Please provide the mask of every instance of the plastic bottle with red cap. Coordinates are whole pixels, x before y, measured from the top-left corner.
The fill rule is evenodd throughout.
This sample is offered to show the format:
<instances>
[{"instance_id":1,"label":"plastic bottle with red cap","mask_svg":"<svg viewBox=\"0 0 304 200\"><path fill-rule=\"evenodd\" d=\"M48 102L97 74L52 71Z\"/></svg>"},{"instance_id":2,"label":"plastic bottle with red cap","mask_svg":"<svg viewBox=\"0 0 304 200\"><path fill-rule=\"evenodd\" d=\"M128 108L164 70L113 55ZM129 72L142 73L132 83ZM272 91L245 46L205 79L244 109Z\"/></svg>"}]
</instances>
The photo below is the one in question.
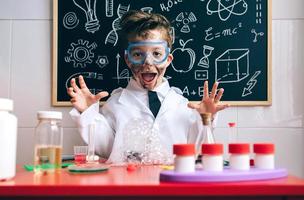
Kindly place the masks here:
<instances>
[{"instance_id":1,"label":"plastic bottle with red cap","mask_svg":"<svg viewBox=\"0 0 304 200\"><path fill-rule=\"evenodd\" d=\"M223 169L223 144L202 144L202 148L203 168L205 171L222 171Z\"/></svg>"},{"instance_id":2,"label":"plastic bottle with red cap","mask_svg":"<svg viewBox=\"0 0 304 200\"><path fill-rule=\"evenodd\" d=\"M173 147L173 153L175 154L174 163L174 168L176 172L187 173L191 172L195 172L195 148L194 144L174 144Z\"/></svg>"},{"instance_id":3,"label":"plastic bottle with red cap","mask_svg":"<svg viewBox=\"0 0 304 200\"><path fill-rule=\"evenodd\" d=\"M233 144L229 144L229 149L230 157L229 162L230 160L229 166L230 164L230 169L239 170L249 170L250 168L250 145L247 143L231 143Z\"/></svg>"},{"instance_id":4,"label":"plastic bottle with red cap","mask_svg":"<svg viewBox=\"0 0 304 200\"><path fill-rule=\"evenodd\" d=\"M274 144L270 143L256 143L253 145L253 149L255 154L255 167L259 169L274 169L275 167L275 157L274 159L275 148Z\"/></svg>"}]
</instances>

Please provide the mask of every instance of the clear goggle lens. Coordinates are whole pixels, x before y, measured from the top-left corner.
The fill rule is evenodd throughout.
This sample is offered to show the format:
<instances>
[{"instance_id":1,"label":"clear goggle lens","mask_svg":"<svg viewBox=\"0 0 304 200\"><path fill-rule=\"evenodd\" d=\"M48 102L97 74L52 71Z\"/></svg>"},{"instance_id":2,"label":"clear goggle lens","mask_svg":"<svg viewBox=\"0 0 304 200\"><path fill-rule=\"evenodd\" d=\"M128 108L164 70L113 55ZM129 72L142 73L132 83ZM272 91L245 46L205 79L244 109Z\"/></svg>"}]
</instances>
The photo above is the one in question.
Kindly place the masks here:
<instances>
[{"instance_id":1,"label":"clear goggle lens","mask_svg":"<svg viewBox=\"0 0 304 200\"><path fill-rule=\"evenodd\" d=\"M167 43L168 42L160 40L162 41L153 41L135 42L129 43L129 45L126 51L124 52L128 55L128 60L133 64L144 64L148 58L153 64L160 64L164 62L165 62L168 57L170 50L167 45Z\"/></svg>"}]
</instances>

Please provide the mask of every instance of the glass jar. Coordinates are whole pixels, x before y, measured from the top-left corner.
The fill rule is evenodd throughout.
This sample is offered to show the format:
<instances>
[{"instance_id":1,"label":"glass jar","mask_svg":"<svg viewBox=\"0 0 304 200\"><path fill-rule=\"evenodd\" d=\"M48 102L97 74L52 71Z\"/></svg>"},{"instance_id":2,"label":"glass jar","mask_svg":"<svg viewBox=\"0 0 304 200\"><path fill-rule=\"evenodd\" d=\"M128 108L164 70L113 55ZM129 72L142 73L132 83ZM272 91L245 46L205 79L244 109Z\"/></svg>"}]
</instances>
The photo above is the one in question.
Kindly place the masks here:
<instances>
[{"instance_id":1,"label":"glass jar","mask_svg":"<svg viewBox=\"0 0 304 200\"><path fill-rule=\"evenodd\" d=\"M36 173L43 172L56 172L60 171L61 167L62 142L63 138L63 133L61 124L62 114L61 112L49 111L40 111L36 114L39 121L36 127L35 132L35 142L34 165L34 170Z\"/></svg>"},{"instance_id":2,"label":"glass jar","mask_svg":"<svg viewBox=\"0 0 304 200\"><path fill-rule=\"evenodd\" d=\"M2 180L6 180L14 177L16 173L16 155L17 133L17 119L14 115L9 112L13 110L13 101L9 99L1 98L0 99L0 133L1 137L0 142L0 158L1 156L0 165L0 181Z\"/></svg>"}]
</instances>

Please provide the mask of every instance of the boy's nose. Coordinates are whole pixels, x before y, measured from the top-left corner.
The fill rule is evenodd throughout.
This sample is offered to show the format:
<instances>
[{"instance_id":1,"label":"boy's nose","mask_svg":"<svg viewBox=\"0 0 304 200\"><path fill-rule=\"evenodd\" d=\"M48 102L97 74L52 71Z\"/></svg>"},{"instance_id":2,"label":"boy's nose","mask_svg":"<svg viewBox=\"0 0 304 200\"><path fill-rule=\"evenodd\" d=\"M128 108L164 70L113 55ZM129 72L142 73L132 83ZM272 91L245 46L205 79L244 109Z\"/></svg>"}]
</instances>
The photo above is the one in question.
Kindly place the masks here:
<instances>
[{"instance_id":1,"label":"boy's nose","mask_svg":"<svg viewBox=\"0 0 304 200\"><path fill-rule=\"evenodd\" d=\"M151 55L150 54L146 54L146 55L144 59L144 64L152 65L154 62L154 61Z\"/></svg>"}]
</instances>

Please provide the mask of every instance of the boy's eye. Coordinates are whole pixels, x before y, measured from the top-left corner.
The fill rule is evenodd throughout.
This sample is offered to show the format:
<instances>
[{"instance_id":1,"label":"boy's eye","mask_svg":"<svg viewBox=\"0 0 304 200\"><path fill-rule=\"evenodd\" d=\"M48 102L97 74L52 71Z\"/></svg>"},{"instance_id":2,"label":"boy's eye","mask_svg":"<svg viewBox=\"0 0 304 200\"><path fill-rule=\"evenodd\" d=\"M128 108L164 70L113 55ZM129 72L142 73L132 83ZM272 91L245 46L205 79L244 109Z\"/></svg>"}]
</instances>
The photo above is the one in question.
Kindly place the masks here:
<instances>
[{"instance_id":1,"label":"boy's eye","mask_svg":"<svg viewBox=\"0 0 304 200\"><path fill-rule=\"evenodd\" d=\"M142 55L142 52L132 52L132 56L138 58L138 57L142 57L143 53Z\"/></svg>"},{"instance_id":2,"label":"boy's eye","mask_svg":"<svg viewBox=\"0 0 304 200\"><path fill-rule=\"evenodd\" d=\"M153 51L153 56L156 57L160 57L164 54L161 52L159 52L155 51L154 53Z\"/></svg>"}]
</instances>

